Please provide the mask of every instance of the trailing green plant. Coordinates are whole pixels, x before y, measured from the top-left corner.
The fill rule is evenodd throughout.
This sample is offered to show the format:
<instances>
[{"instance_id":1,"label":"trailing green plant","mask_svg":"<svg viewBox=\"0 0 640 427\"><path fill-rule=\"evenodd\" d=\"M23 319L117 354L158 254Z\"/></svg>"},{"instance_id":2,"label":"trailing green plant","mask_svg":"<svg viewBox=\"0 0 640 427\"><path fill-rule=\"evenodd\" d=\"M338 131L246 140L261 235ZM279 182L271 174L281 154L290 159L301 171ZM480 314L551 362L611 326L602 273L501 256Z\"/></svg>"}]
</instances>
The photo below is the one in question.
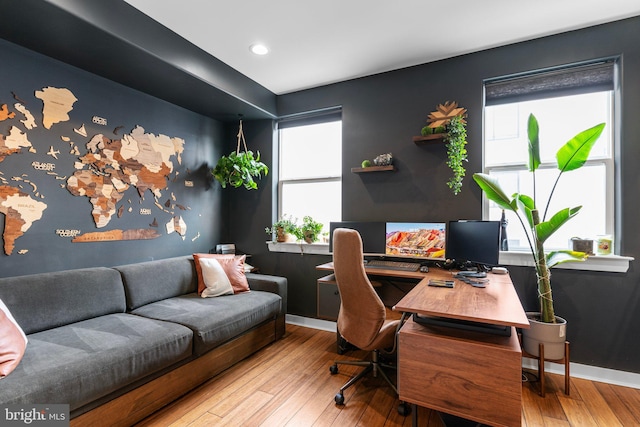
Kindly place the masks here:
<instances>
[{"instance_id":1,"label":"trailing green plant","mask_svg":"<svg viewBox=\"0 0 640 427\"><path fill-rule=\"evenodd\" d=\"M304 239L308 243L312 243L318 241L323 228L323 224L315 221L311 216L304 216L302 225L299 228L300 235L299 233L298 239Z\"/></svg>"},{"instance_id":2,"label":"trailing green plant","mask_svg":"<svg viewBox=\"0 0 640 427\"><path fill-rule=\"evenodd\" d=\"M258 188L254 177L261 178L263 174L266 176L269 170L267 166L260 161L260 154L257 150L256 157L254 158L253 152L247 149L242 126L242 120L240 120L239 129L237 136L237 148L227 156L222 156L219 160L216 166L211 172L215 179L221 184L222 188L226 188L227 184L236 188L243 186L249 190ZM244 146L244 151L241 151L241 140Z\"/></svg>"},{"instance_id":3,"label":"trailing green plant","mask_svg":"<svg viewBox=\"0 0 640 427\"><path fill-rule=\"evenodd\" d=\"M454 174L447 183L448 186L456 196L462 189L462 182L466 172L464 165L467 160L466 139L467 135L466 130L465 123L462 117L457 116L450 119L445 126L445 135L444 139L446 143L448 159L447 164Z\"/></svg>"},{"instance_id":4,"label":"trailing green plant","mask_svg":"<svg viewBox=\"0 0 640 427\"><path fill-rule=\"evenodd\" d=\"M535 173L540 164L539 129L537 119L531 114L528 120L528 169L532 174L534 194L530 196L518 193L508 197L501 187L497 179L486 174L477 173L472 176L488 198L505 210L513 211L524 229L534 262L537 278L538 297L542 322L552 323L556 321L551 287L550 268L565 262L576 261L584 261L587 257L587 253L568 250L545 252L544 242L563 225L580 211L582 206L561 209L547 220L549 205L559 180L563 173L578 169L584 165L595 143L603 131L605 124L602 123L579 133L561 147L556 154L558 174L547 200L541 218L536 199Z\"/></svg>"},{"instance_id":5,"label":"trailing green plant","mask_svg":"<svg viewBox=\"0 0 640 427\"><path fill-rule=\"evenodd\" d=\"M255 159L251 150L243 152L233 152L226 156L222 156L213 170L212 173L216 180L221 184L222 188L226 188L227 184L236 188L242 186L249 190L258 188L254 177L261 178L264 173L265 177L268 173L268 167L260 161L260 153L257 151Z\"/></svg>"},{"instance_id":6,"label":"trailing green plant","mask_svg":"<svg viewBox=\"0 0 640 427\"><path fill-rule=\"evenodd\" d=\"M266 227L265 232L270 235L271 235L272 239L275 237L277 241L284 241L284 235L289 234L294 235L297 239L299 233L297 223L297 218L295 219L288 215L283 215L280 219L273 223L271 227Z\"/></svg>"}]
</instances>

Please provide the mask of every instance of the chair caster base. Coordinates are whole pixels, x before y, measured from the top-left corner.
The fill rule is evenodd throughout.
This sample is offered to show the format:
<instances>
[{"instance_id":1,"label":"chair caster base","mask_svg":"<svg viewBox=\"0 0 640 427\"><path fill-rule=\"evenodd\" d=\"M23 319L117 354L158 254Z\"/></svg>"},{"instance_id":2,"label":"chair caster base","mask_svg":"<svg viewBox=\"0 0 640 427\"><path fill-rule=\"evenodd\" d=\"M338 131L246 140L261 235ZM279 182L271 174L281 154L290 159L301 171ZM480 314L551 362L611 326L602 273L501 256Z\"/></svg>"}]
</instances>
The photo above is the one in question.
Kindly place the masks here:
<instances>
[{"instance_id":1,"label":"chair caster base","mask_svg":"<svg viewBox=\"0 0 640 427\"><path fill-rule=\"evenodd\" d=\"M339 405L344 405L344 395L340 392L336 394L334 398L336 404Z\"/></svg>"},{"instance_id":2,"label":"chair caster base","mask_svg":"<svg viewBox=\"0 0 640 427\"><path fill-rule=\"evenodd\" d=\"M334 365L330 366L330 372L333 376L334 375L338 373L338 368L337 364L332 364Z\"/></svg>"},{"instance_id":3,"label":"chair caster base","mask_svg":"<svg viewBox=\"0 0 640 427\"><path fill-rule=\"evenodd\" d=\"M404 416L408 416L411 412L411 406L405 402L401 402L398 406L397 410L399 415Z\"/></svg>"}]
</instances>

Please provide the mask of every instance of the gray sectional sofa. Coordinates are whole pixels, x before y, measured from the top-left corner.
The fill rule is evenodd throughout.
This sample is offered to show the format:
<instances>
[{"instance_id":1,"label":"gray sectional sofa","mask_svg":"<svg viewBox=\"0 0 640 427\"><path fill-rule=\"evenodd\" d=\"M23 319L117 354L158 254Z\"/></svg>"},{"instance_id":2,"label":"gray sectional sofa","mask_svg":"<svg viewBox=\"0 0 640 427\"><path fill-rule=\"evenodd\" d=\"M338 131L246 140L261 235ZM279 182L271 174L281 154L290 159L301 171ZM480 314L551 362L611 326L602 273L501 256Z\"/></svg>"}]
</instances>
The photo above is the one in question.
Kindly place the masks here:
<instances>
[{"instance_id":1,"label":"gray sectional sofa","mask_svg":"<svg viewBox=\"0 0 640 427\"><path fill-rule=\"evenodd\" d=\"M0 296L26 334L29 340L24 357L14 372L0 381L0 403L69 403L73 425L131 425L240 360L281 337L285 330L287 283L286 278L247 273L251 292L202 299L197 293L197 275L192 256L187 256L108 268L97 267L0 279Z\"/></svg>"}]
</instances>

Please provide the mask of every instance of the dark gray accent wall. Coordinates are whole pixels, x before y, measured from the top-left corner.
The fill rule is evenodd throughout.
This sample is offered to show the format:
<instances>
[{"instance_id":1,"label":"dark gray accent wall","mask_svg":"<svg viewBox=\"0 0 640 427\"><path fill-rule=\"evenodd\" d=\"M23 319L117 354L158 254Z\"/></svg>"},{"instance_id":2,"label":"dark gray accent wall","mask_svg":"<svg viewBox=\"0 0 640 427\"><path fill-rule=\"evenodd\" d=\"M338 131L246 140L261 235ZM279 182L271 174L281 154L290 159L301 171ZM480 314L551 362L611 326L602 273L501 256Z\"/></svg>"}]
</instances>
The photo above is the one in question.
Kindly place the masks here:
<instances>
[{"instance_id":1,"label":"dark gray accent wall","mask_svg":"<svg viewBox=\"0 0 640 427\"><path fill-rule=\"evenodd\" d=\"M637 194L639 186L637 166L640 162L640 77L640 45L636 42L640 29L640 17L494 49L437 62L284 95L278 97L278 114L284 115L341 105L343 110L343 220L372 221L398 220L413 221L424 220L481 219L481 192L471 179L472 174L481 170L483 79L603 57L621 55L621 121L618 157L619 184L617 190L621 201L615 214L619 218L616 239L620 254L637 257L640 252L639 232L640 220ZM640 373L640 344L636 338L640 325L640 278L635 260L627 273L614 273L554 270L552 279L557 313L567 319L573 362ZM445 163L446 155L444 145L415 146L410 137L418 135L430 112L447 100L456 101L468 110L468 143L469 161L462 193L455 197L445 185L450 173ZM331 260L328 256L304 256L293 254L269 253L262 239L251 237L245 250L253 253L256 262L265 272L287 276L289 280L290 313L315 317L316 309L316 278L322 275L314 270L314 265ZM510 267L511 275L526 310L537 310L533 268ZM361 160L392 151L397 171L354 175L350 169L359 165ZM264 197L255 208L251 233L259 233L257 224L270 225L271 201ZM247 201L245 193L235 193L229 202L232 212ZM229 237L241 241L248 238L242 229ZM587 198L589 189L581 189Z\"/></svg>"},{"instance_id":2,"label":"dark gray accent wall","mask_svg":"<svg viewBox=\"0 0 640 427\"><path fill-rule=\"evenodd\" d=\"M26 149L6 157L0 164L1 177L12 187L22 186L22 191L47 204L42 219L35 221L27 232L16 240L16 247L9 257L0 249L0 276L11 276L92 266L109 266L209 251L221 238L225 212L222 206L221 189L213 185L209 171L224 148L224 124L220 122L5 41L0 39L0 48L4 66L0 67L0 105L7 104L8 110L15 113L15 118L0 122L0 135L6 138L12 125L26 133L37 153L31 153ZM171 159L178 174L171 173L159 203L163 206L162 210L156 206L151 191L146 191L142 200L134 187L129 188L118 206L124 206L122 217L114 215L105 227L98 229L91 216L92 207L87 197L75 196L60 186L73 174L78 155L70 154L71 145L60 137L69 137L82 155L87 153L86 143L97 133L112 139L119 139L139 124L148 133L185 139L181 165L175 156ZM152 240L117 241L94 243L72 243L71 238L57 236L56 229L79 230L83 233L121 229L149 228L155 217L158 223L157 231L161 236ZM77 99L67 121L54 124L49 131L43 127L42 116L43 102L35 97L35 92L49 86L70 89ZM14 107L15 101L12 92L18 96L35 117L37 128L28 131L20 121L25 118ZM175 233L167 234L165 224L179 214L187 224L185 239ZM32 168L32 162L55 164L54 175ZM94 115L107 119L107 126L97 125L91 121ZM88 136L84 137L73 131L84 123ZM0 214L0 237L4 231L5 216ZM58 152L57 159L47 154L51 146ZM151 215L140 215L140 208L150 209ZM42 199L37 196L31 185L24 180L34 183ZM187 187L184 181L192 181L194 187ZM18 254L19 250L29 250L24 254ZM172 207L164 207L167 200ZM176 204L188 208L183 211ZM14 177L24 179L15 182Z\"/></svg>"}]
</instances>

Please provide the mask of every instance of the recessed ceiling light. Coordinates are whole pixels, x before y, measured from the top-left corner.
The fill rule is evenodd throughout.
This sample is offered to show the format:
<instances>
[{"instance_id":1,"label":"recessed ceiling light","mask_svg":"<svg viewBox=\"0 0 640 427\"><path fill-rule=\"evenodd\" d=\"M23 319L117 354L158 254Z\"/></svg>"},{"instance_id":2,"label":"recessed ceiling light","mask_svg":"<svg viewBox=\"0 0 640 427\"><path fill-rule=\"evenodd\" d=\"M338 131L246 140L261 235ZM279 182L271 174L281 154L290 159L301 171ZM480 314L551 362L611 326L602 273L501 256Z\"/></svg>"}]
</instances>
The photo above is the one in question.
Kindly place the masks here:
<instances>
[{"instance_id":1,"label":"recessed ceiling light","mask_svg":"<svg viewBox=\"0 0 640 427\"><path fill-rule=\"evenodd\" d=\"M254 44L253 43L250 47L251 52L252 52L257 55L266 55L269 51L269 50L265 45L258 43Z\"/></svg>"}]
</instances>

